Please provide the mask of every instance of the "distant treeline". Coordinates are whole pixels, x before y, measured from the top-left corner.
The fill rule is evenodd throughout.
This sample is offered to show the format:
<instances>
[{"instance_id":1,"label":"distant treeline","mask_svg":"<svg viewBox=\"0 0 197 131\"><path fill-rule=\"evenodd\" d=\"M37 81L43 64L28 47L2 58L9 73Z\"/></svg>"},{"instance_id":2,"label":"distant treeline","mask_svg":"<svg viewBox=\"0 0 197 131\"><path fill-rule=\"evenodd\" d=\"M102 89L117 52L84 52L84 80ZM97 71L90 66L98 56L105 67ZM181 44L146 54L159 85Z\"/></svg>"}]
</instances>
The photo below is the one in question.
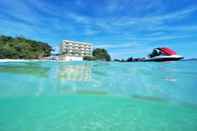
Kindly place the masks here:
<instances>
[{"instance_id":1,"label":"distant treeline","mask_svg":"<svg viewBox=\"0 0 197 131\"><path fill-rule=\"evenodd\" d=\"M6 59L4 58L15 59L36 59L49 56L51 55L52 48L49 44L42 42L31 40L21 37L13 37L1 35L0 38L0 59Z\"/></svg>"},{"instance_id":2,"label":"distant treeline","mask_svg":"<svg viewBox=\"0 0 197 131\"><path fill-rule=\"evenodd\" d=\"M129 58L125 60L126 59L115 59L112 61L121 62L141 62L145 61L145 58L137 58L129 57Z\"/></svg>"}]
</instances>

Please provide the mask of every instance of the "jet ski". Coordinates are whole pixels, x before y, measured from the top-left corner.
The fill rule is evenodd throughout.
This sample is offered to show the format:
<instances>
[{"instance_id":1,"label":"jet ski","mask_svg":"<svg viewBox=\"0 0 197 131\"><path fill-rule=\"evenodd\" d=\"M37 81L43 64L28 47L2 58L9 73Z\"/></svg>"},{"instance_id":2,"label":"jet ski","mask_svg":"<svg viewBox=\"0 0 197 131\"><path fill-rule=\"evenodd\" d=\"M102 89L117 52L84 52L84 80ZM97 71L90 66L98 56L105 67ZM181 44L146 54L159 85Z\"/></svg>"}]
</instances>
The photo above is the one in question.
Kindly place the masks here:
<instances>
[{"instance_id":1,"label":"jet ski","mask_svg":"<svg viewBox=\"0 0 197 131\"><path fill-rule=\"evenodd\" d=\"M164 61L177 61L183 59L184 57L180 55L177 55L177 53L171 49L166 47L161 47L163 48L156 48L152 50L154 51L150 54L148 56L144 61L159 61L157 62Z\"/></svg>"}]
</instances>

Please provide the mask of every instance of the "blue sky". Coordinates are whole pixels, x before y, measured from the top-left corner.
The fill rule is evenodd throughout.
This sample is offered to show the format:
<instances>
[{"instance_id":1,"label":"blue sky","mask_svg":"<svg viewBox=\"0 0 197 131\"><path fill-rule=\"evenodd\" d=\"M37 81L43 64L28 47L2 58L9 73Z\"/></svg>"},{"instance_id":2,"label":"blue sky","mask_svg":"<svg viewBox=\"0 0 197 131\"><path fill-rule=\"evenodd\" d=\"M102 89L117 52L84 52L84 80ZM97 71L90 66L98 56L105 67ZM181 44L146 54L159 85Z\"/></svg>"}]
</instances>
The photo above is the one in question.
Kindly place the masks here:
<instances>
[{"instance_id":1,"label":"blue sky","mask_svg":"<svg viewBox=\"0 0 197 131\"><path fill-rule=\"evenodd\" d=\"M53 48L58 49L59 45L62 41L64 39L87 42L92 43L96 47L105 48L109 51L113 58L126 58L130 56L138 57L142 57L149 53L155 47L167 46L173 48L179 53L188 58L197 57L197 1L195 0L0 0L0 34L15 36L23 36L27 38L48 42Z\"/></svg>"}]
</instances>

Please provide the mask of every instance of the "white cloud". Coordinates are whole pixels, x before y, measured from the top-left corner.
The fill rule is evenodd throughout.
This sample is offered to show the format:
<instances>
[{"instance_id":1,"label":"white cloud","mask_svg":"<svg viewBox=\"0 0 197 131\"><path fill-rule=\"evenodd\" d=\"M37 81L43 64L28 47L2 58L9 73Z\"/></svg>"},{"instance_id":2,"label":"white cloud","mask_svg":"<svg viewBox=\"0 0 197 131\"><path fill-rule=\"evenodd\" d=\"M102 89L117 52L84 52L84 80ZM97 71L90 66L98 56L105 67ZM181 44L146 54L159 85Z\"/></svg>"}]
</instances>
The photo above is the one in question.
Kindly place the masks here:
<instances>
[{"instance_id":1,"label":"white cloud","mask_svg":"<svg viewBox=\"0 0 197 131\"><path fill-rule=\"evenodd\" d=\"M137 46L138 46L140 45L136 42L130 42L132 43L127 43L119 44L121 43L117 44L97 44L96 47L99 48L113 49L118 49L129 48L133 48Z\"/></svg>"},{"instance_id":2,"label":"white cloud","mask_svg":"<svg viewBox=\"0 0 197 131\"><path fill-rule=\"evenodd\" d=\"M107 3L106 8L108 12L113 12L121 9L121 7L122 9L124 5L125 6L123 3L124 0L123 1L121 0L108 0ZM125 0L125 1L126 1L127 0Z\"/></svg>"},{"instance_id":3,"label":"white cloud","mask_svg":"<svg viewBox=\"0 0 197 131\"><path fill-rule=\"evenodd\" d=\"M183 19L187 17L196 12L197 12L197 7L191 7L177 11L165 14L158 15L154 16L149 16L139 17L141 18L133 17L133 18L126 16L128 17L122 17L118 18L115 20L113 22L110 26L122 27L139 28L141 27L141 29L152 29L156 28L157 29L164 25L164 21L169 20L167 21L172 21L174 22L180 19Z\"/></svg>"},{"instance_id":4,"label":"white cloud","mask_svg":"<svg viewBox=\"0 0 197 131\"><path fill-rule=\"evenodd\" d=\"M170 31L174 31L185 32L197 32L197 25L185 25L187 26L184 25L182 26L172 26L174 27L168 26L164 26L159 29Z\"/></svg>"},{"instance_id":5,"label":"white cloud","mask_svg":"<svg viewBox=\"0 0 197 131\"><path fill-rule=\"evenodd\" d=\"M147 40L148 42L148 40L151 41L166 40L178 39L183 38L188 38L196 36L197 35L160 35L162 36L150 37L145 37L141 39L145 41Z\"/></svg>"},{"instance_id":6,"label":"white cloud","mask_svg":"<svg viewBox=\"0 0 197 131\"><path fill-rule=\"evenodd\" d=\"M78 23L85 24L89 24L90 23L90 19L87 17L83 15L80 15L76 13L70 12L69 13L68 11L67 16L73 20Z\"/></svg>"}]
</instances>

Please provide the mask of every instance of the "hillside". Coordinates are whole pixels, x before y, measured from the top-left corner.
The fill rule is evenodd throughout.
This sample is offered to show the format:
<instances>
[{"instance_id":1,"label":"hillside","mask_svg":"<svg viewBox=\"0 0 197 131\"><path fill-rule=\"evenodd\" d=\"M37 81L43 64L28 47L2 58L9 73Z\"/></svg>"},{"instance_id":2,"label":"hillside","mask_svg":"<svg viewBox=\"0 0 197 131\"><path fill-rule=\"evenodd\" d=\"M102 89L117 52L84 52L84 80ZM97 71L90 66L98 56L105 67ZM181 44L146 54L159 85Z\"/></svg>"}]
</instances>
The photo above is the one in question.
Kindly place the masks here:
<instances>
[{"instance_id":1,"label":"hillside","mask_svg":"<svg viewBox=\"0 0 197 131\"><path fill-rule=\"evenodd\" d=\"M3 36L4 35L0 36L0 59L6 59L4 58L15 59L36 59L49 56L51 55L52 48L49 44L42 42L31 40L21 37L17 37Z\"/></svg>"}]
</instances>

